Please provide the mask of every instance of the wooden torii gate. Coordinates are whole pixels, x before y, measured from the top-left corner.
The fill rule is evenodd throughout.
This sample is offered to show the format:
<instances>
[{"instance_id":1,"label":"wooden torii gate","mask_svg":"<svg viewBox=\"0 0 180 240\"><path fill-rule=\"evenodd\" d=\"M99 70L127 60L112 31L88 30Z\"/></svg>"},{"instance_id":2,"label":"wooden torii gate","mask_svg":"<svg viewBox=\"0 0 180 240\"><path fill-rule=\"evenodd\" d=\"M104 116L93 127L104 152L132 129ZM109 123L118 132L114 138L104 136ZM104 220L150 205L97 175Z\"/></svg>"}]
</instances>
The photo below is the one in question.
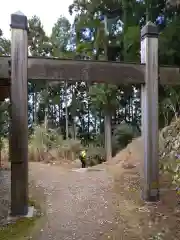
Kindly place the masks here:
<instances>
[{"instance_id":1,"label":"wooden torii gate","mask_svg":"<svg viewBox=\"0 0 180 240\"><path fill-rule=\"evenodd\" d=\"M89 82L102 82L119 85L124 84L133 84L140 83L142 86L142 133L144 141L144 166L142 180L142 196L145 201L159 201L159 168L158 163L159 159L158 152L158 84L172 84L170 85L180 84L180 77L179 68L175 67L160 67L158 76L158 31L156 26L150 22L141 30L141 60L142 64L99 61L82 61L47 58L36 58L28 57L27 17L18 11L17 13L11 15L11 57L0 57L0 100L10 96L11 104L10 150L11 170L11 215L16 216L21 215L25 216L28 212L28 111L27 84L28 80L39 81L62 81L66 80L70 82L84 81ZM11 79L9 76L9 69L11 72Z\"/></svg>"}]
</instances>

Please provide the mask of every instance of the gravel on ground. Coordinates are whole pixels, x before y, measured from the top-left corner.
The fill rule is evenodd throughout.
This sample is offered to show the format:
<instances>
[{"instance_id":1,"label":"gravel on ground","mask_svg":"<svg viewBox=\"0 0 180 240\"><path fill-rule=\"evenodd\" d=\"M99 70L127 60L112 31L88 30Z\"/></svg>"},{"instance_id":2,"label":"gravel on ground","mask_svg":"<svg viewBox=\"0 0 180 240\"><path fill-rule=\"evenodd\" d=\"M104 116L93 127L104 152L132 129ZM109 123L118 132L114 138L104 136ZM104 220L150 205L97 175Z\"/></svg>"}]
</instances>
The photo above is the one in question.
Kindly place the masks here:
<instances>
[{"instance_id":1,"label":"gravel on ground","mask_svg":"<svg viewBox=\"0 0 180 240\"><path fill-rule=\"evenodd\" d=\"M113 228L114 224L113 198L112 183L113 180L106 171L95 171L77 172L69 170L64 171L60 168L56 166L51 166L39 163L32 163L30 166L30 179L35 180L37 187L43 187L46 195L47 221L45 225L41 230L41 233L38 240L83 240L104 239L105 233L108 233Z\"/></svg>"},{"instance_id":2,"label":"gravel on ground","mask_svg":"<svg viewBox=\"0 0 180 240\"><path fill-rule=\"evenodd\" d=\"M0 170L0 226L7 224L7 219L10 203L10 183L11 179L10 171L6 170Z\"/></svg>"}]
</instances>

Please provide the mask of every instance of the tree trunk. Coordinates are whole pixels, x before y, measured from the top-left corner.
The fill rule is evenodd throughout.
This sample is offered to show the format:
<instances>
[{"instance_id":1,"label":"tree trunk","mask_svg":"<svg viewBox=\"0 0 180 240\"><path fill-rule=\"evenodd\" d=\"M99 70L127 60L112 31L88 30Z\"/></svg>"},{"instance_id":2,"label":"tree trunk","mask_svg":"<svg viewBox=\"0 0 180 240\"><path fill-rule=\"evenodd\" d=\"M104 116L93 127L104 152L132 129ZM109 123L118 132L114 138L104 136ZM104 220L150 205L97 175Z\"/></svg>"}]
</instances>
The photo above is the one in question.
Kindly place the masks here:
<instances>
[{"instance_id":1,"label":"tree trunk","mask_svg":"<svg viewBox=\"0 0 180 240\"><path fill-rule=\"evenodd\" d=\"M94 122L94 127L95 137L97 134L97 115L95 115Z\"/></svg>"},{"instance_id":2,"label":"tree trunk","mask_svg":"<svg viewBox=\"0 0 180 240\"><path fill-rule=\"evenodd\" d=\"M102 117L102 113L100 110L99 117L99 132L101 136L104 132L104 128L102 120L103 118Z\"/></svg>"},{"instance_id":3,"label":"tree trunk","mask_svg":"<svg viewBox=\"0 0 180 240\"><path fill-rule=\"evenodd\" d=\"M37 124L37 93L35 89L34 96L34 123Z\"/></svg>"},{"instance_id":4,"label":"tree trunk","mask_svg":"<svg viewBox=\"0 0 180 240\"><path fill-rule=\"evenodd\" d=\"M0 137L0 170L2 166L2 139Z\"/></svg>"},{"instance_id":5,"label":"tree trunk","mask_svg":"<svg viewBox=\"0 0 180 240\"><path fill-rule=\"evenodd\" d=\"M112 156L112 141L111 126L111 115L110 111L105 111L104 124L105 141L105 147L106 157L106 161L111 160Z\"/></svg>"},{"instance_id":6,"label":"tree trunk","mask_svg":"<svg viewBox=\"0 0 180 240\"><path fill-rule=\"evenodd\" d=\"M58 109L58 115L59 119L58 117L58 123L60 127L61 117L61 104L59 102Z\"/></svg>"},{"instance_id":7,"label":"tree trunk","mask_svg":"<svg viewBox=\"0 0 180 240\"><path fill-rule=\"evenodd\" d=\"M76 134L77 136L76 129L76 123L74 117L73 120L73 137L75 141L76 139Z\"/></svg>"},{"instance_id":8,"label":"tree trunk","mask_svg":"<svg viewBox=\"0 0 180 240\"><path fill-rule=\"evenodd\" d=\"M66 141L69 137L69 131L68 124L69 126L68 122L69 124L68 117L68 103L67 88L67 80L65 83L65 112L66 126Z\"/></svg>"},{"instance_id":9,"label":"tree trunk","mask_svg":"<svg viewBox=\"0 0 180 240\"><path fill-rule=\"evenodd\" d=\"M87 122L88 128L88 142L90 139L90 111L89 107L90 109L89 104L89 98L88 101L88 124Z\"/></svg>"},{"instance_id":10,"label":"tree trunk","mask_svg":"<svg viewBox=\"0 0 180 240\"><path fill-rule=\"evenodd\" d=\"M45 111L45 115L44 122L44 126L47 132L48 126L48 112L46 108Z\"/></svg>"},{"instance_id":11,"label":"tree trunk","mask_svg":"<svg viewBox=\"0 0 180 240\"><path fill-rule=\"evenodd\" d=\"M72 85L72 110L71 112L73 124L72 122L73 136L73 138L76 139L76 133L77 135L76 130L76 119L75 121L76 115L77 105L76 100L77 102L76 95L75 87L76 86Z\"/></svg>"},{"instance_id":12,"label":"tree trunk","mask_svg":"<svg viewBox=\"0 0 180 240\"><path fill-rule=\"evenodd\" d=\"M49 111L49 87L47 83L46 86L46 97L45 101L44 116L44 126L46 130L48 129L48 125Z\"/></svg>"},{"instance_id":13,"label":"tree trunk","mask_svg":"<svg viewBox=\"0 0 180 240\"><path fill-rule=\"evenodd\" d=\"M59 127L61 127L62 113L62 100L63 96L62 98L62 92L61 85L59 85L59 102L58 106L59 120Z\"/></svg>"},{"instance_id":14,"label":"tree trunk","mask_svg":"<svg viewBox=\"0 0 180 240\"><path fill-rule=\"evenodd\" d=\"M123 60L126 61L127 57L127 45L125 37L125 34L127 30L128 25L127 22L128 18L127 20L128 14L128 4L126 0L123 0L122 2L123 10L124 15L123 13L124 28L123 29L124 34L123 45L124 45L123 49L124 47L123 52Z\"/></svg>"},{"instance_id":15,"label":"tree trunk","mask_svg":"<svg viewBox=\"0 0 180 240\"><path fill-rule=\"evenodd\" d=\"M32 102L33 110L33 124L35 121L35 93L33 92L32 96L33 100L32 98L33 104Z\"/></svg>"}]
</instances>

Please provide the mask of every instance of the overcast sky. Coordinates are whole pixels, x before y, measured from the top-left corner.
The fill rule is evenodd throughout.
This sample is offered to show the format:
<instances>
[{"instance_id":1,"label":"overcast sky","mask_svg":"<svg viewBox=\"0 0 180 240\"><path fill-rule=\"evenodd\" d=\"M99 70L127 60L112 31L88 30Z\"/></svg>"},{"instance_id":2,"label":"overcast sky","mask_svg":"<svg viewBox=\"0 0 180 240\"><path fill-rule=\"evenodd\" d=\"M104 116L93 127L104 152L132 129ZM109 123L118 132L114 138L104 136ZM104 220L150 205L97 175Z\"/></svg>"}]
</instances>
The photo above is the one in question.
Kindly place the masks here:
<instances>
[{"instance_id":1,"label":"overcast sky","mask_svg":"<svg viewBox=\"0 0 180 240\"><path fill-rule=\"evenodd\" d=\"M20 11L25 14L28 18L32 17L33 15L37 15L41 20L45 30L48 35L52 32L51 31L52 27L57 20L60 15L64 15L66 17L72 22L72 17L69 15L68 10L69 5L72 4L73 0L52 0L48 1L42 0L29 0L31 1L23 0L5 0L1 5L2 7L0 15L0 28L3 32L5 37L10 38L10 15L15 12Z\"/></svg>"}]
</instances>

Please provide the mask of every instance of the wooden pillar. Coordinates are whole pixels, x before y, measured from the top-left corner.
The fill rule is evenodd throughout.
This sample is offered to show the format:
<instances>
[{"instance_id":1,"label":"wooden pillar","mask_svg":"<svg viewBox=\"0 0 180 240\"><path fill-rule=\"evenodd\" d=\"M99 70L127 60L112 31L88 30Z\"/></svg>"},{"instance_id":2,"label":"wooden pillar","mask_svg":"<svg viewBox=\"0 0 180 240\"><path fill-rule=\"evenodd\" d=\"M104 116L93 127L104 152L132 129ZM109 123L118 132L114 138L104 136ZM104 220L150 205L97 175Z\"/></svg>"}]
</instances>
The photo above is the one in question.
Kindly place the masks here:
<instances>
[{"instance_id":1,"label":"wooden pillar","mask_svg":"<svg viewBox=\"0 0 180 240\"><path fill-rule=\"evenodd\" d=\"M66 132L66 140L70 139L69 138L69 118L68 103L68 95L67 90L68 84L66 79L65 84L65 120L66 128L65 126Z\"/></svg>"},{"instance_id":2,"label":"wooden pillar","mask_svg":"<svg viewBox=\"0 0 180 240\"><path fill-rule=\"evenodd\" d=\"M159 201L159 171L158 140L159 136L158 129L158 31L157 26L152 23L153 22L149 22L141 29L141 63L146 63L145 70L145 83L141 89L141 95L142 127L142 134L144 146L144 162L142 192L142 196L145 201Z\"/></svg>"},{"instance_id":3,"label":"wooden pillar","mask_svg":"<svg viewBox=\"0 0 180 240\"><path fill-rule=\"evenodd\" d=\"M28 113L27 90L27 50L28 46L27 37L27 17L20 12L18 12L11 15L11 81L11 130L10 139L11 147L10 145L11 175L11 216L25 216L28 212Z\"/></svg>"}]
</instances>

